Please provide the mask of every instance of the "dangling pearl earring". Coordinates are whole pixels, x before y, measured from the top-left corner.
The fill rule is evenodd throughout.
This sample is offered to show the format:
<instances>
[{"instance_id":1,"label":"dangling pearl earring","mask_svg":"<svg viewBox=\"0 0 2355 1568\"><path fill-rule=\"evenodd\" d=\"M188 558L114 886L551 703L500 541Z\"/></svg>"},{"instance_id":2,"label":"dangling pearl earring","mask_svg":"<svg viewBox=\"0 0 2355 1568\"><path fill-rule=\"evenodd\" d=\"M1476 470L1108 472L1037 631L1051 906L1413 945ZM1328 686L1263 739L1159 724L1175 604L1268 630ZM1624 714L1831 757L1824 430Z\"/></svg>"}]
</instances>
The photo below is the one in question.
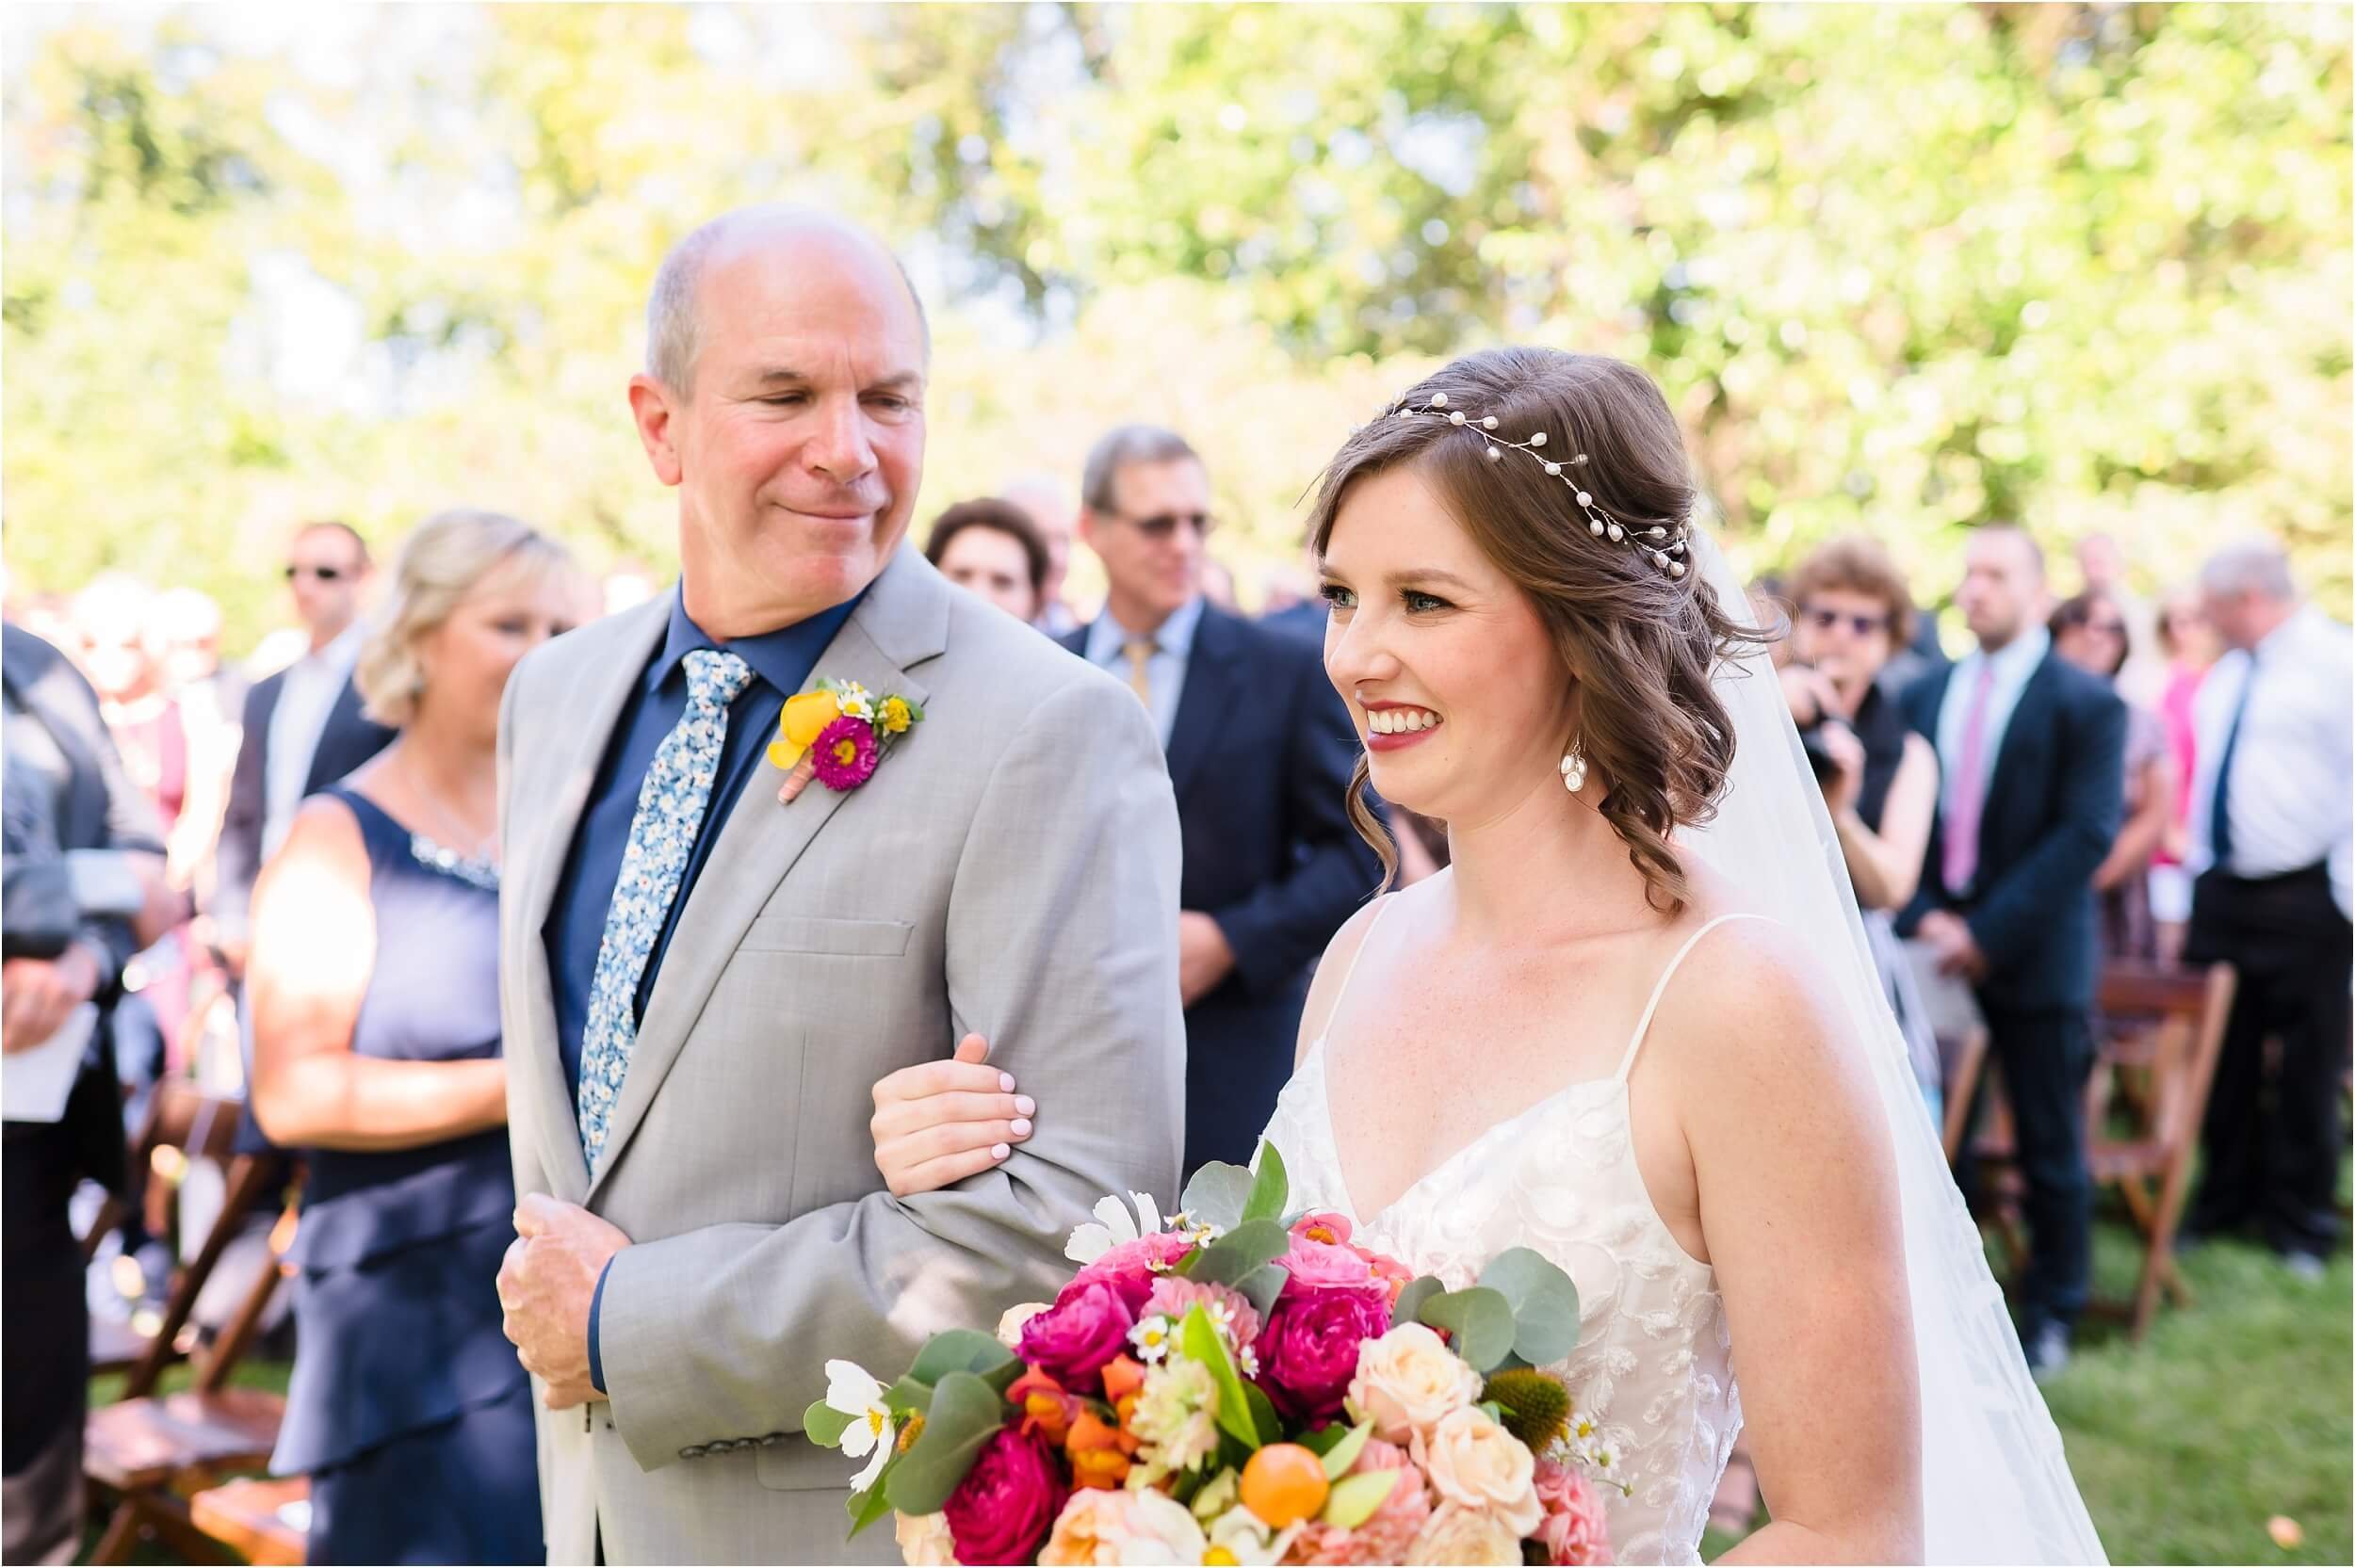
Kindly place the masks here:
<instances>
[{"instance_id":1,"label":"dangling pearl earring","mask_svg":"<svg viewBox=\"0 0 2355 1568\"><path fill-rule=\"evenodd\" d=\"M1574 739L1560 762L1560 770L1566 789L1574 795L1582 789L1587 775L1587 762L1582 749Z\"/></svg>"}]
</instances>

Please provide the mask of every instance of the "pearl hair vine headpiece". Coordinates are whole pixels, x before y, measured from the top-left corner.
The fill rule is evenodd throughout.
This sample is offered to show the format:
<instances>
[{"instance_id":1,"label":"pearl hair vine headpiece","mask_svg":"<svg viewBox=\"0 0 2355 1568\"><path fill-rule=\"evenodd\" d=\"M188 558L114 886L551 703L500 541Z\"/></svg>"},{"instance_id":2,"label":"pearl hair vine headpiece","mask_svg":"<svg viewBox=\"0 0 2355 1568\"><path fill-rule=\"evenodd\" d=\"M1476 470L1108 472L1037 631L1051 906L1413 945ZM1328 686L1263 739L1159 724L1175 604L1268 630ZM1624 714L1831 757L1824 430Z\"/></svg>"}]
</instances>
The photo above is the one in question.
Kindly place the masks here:
<instances>
[{"instance_id":1,"label":"pearl hair vine headpiece","mask_svg":"<svg viewBox=\"0 0 2355 1568\"><path fill-rule=\"evenodd\" d=\"M1497 434L1501 421L1494 415L1475 417L1451 406L1448 393L1436 392L1420 407L1403 399L1385 412L1384 417L1438 417L1482 437L1487 461L1501 461L1503 448L1520 451L1541 463L1548 477L1560 477L1587 521L1589 533L1616 543L1631 542L1658 569L1675 580L1686 576L1686 528L1657 524L1635 526L1625 525L1596 505L1592 494L1565 470L1586 467L1590 460L1583 451L1558 461L1542 451L1550 439L1544 430L1534 431L1523 441Z\"/></svg>"}]
</instances>

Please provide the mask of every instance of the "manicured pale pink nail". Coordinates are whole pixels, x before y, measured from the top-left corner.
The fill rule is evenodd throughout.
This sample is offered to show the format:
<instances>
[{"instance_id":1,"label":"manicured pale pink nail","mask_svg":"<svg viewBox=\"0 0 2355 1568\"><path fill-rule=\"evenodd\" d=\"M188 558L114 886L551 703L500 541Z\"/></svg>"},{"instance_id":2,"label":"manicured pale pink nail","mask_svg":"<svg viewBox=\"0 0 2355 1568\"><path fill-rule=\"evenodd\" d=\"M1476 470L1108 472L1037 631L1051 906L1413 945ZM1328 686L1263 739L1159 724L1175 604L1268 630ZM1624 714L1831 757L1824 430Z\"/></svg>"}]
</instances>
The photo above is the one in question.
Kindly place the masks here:
<instances>
[{"instance_id":1,"label":"manicured pale pink nail","mask_svg":"<svg viewBox=\"0 0 2355 1568\"><path fill-rule=\"evenodd\" d=\"M1016 1138L1026 1138L1031 1132L1032 1123L1027 1118L1017 1118L1009 1124L1012 1132Z\"/></svg>"},{"instance_id":2,"label":"manicured pale pink nail","mask_svg":"<svg viewBox=\"0 0 2355 1568\"><path fill-rule=\"evenodd\" d=\"M1015 1104L1017 1114L1024 1117L1033 1114L1036 1108L1035 1103L1031 1097L1025 1095L1016 1095Z\"/></svg>"},{"instance_id":3,"label":"manicured pale pink nail","mask_svg":"<svg viewBox=\"0 0 2355 1568\"><path fill-rule=\"evenodd\" d=\"M994 1160L1003 1160L1010 1156L1010 1147L1006 1144L1001 1142L992 1145L991 1154Z\"/></svg>"},{"instance_id":4,"label":"manicured pale pink nail","mask_svg":"<svg viewBox=\"0 0 2355 1568\"><path fill-rule=\"evenodd\" d=\"M1015 1088L1015 1080L1010 1074L1000 1073L999 1077L1000 1087L1002 1092L1012 1093Z\"/></svg>"}]
</instances>

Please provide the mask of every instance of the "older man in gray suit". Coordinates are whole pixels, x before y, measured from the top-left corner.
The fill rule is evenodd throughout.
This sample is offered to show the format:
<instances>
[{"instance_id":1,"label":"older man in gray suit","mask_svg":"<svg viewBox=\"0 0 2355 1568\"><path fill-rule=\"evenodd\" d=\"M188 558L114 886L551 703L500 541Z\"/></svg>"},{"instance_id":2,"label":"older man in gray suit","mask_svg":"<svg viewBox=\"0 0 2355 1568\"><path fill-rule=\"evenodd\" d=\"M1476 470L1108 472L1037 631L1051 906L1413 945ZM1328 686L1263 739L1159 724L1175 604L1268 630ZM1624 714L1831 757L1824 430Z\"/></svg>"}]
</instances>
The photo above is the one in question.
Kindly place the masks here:
<instances>
[{"instance_id":1,"label":"older man in gray suit","mask_svg":"<svg viewBox=\"0 0 2355 1568\"><path fill-rule=\"evenodd\" d=\"M665 263L649 303L649 367L629 385L639 433L659 479L679 489L682 583L673 593L558 640L522 663L509 684L501 733L505 899L501 963L520 1236L498 1277L511 1334L542 1388L542 1501L552 1561L828 1561L894 1556L888 1530L843 1544L851 1462L799 1434L831 1356L896 1374L927 1334L1054 1291L1064 1234L1100 1194L1134 1188L1175 1201L1184 1075L1176 935L1178 840L1173 798L1151 723L1120 685L949 585L903 542L921 472L928 332L904 274L872 237L819 214L766 207L724 216L687 238ZM985 1172L944 1191L897 1201L882 1188L869 1134L872 1084L891 1071L940 1056L967 1029L995 1042L997 1063L1061 1110ZM902 696L923 711L862 786L793 789L766 752L787 698L827 679Z\"/></svg>"}]
</instances>

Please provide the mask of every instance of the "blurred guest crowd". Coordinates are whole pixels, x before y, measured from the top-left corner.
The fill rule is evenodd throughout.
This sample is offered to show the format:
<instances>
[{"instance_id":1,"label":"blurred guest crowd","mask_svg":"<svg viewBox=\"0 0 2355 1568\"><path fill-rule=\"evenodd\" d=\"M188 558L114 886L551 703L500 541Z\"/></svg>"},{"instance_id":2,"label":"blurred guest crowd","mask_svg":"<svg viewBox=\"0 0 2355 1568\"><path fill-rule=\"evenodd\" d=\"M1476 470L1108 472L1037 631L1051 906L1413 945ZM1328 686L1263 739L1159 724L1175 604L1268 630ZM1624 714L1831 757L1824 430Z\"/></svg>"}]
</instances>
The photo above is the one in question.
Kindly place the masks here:
<instances>
[{"instance_id":1,"label":"blurred guest crowd","mask_svg":"<svg viewBox=\"0 0 2355 1568\"><path fill-rule=\"evenodd\" d=\"M265 1325L296 1357L275 1468L309 1477L312 1560L525 1560L537 1550L528 1389L488 1293L512 1209L497 1002L497 711L508 671L546 637L667 590L636 563L593 583L554 541L514 518L456 510L422 522L382 566L360 532L332 520L290 527L283 550L288 623L240 663L223 659L221 612L203 593L106 574L70 596L11 595L7 607L7 1047L11 1083L54 1075L55 1093L9 1098L6 1126L6 1556L60 1561L77 1547L90 1317L153 1331L176 1267L213 1229L219 1187L177 1171L176 1212L147 1201L123 1155L161 1084L188 1083L243 1110L238 1149L287 1159L308 1214L345 1217L295 1232L291 1301ZM2016 1136L2029 1247L2019 1308L2032 1365L2058 1365L2087 1298L2091 1195L2083 1109L2097 980L2107 967L2233 963L2239 986L2207 1107L2190 1233L2249 1232L2304 1271L2332 1248L2349 1030L2350 632L2304 602L2278 546L2233 543L2153 600L2129 587L2116 542L2093 537L2057 572L2028 531L1992 523L1971 535L1959 582L1910 583L1872 538L1832 540L1752 592L1931 1114L1942 1118L1957 1016L1983 1029ZM1186 1163L1246 1159L1287 1075L1311 964L1381 876L1346 809L1358 737L1322 669L1323 607L1302 575L1264 579L1259 616L1243 614L1217 560L1213 476L1182 433L1133 424L1105 433L1077 476L1028 475L936 514L922 549L945 576L1129 685L1160 726L1182 828L1180 981L1189 1025ZM1407 881L1446 864L1445 826L1390 814ZM270 1211L240 1218L222 1272L276 1268ZM428 1519L401 1500L428 1474L482 1503ZM1074 605L1065 574L1077 548L1100 566L1102 603Z\"/></svg>"}]
</instances>

